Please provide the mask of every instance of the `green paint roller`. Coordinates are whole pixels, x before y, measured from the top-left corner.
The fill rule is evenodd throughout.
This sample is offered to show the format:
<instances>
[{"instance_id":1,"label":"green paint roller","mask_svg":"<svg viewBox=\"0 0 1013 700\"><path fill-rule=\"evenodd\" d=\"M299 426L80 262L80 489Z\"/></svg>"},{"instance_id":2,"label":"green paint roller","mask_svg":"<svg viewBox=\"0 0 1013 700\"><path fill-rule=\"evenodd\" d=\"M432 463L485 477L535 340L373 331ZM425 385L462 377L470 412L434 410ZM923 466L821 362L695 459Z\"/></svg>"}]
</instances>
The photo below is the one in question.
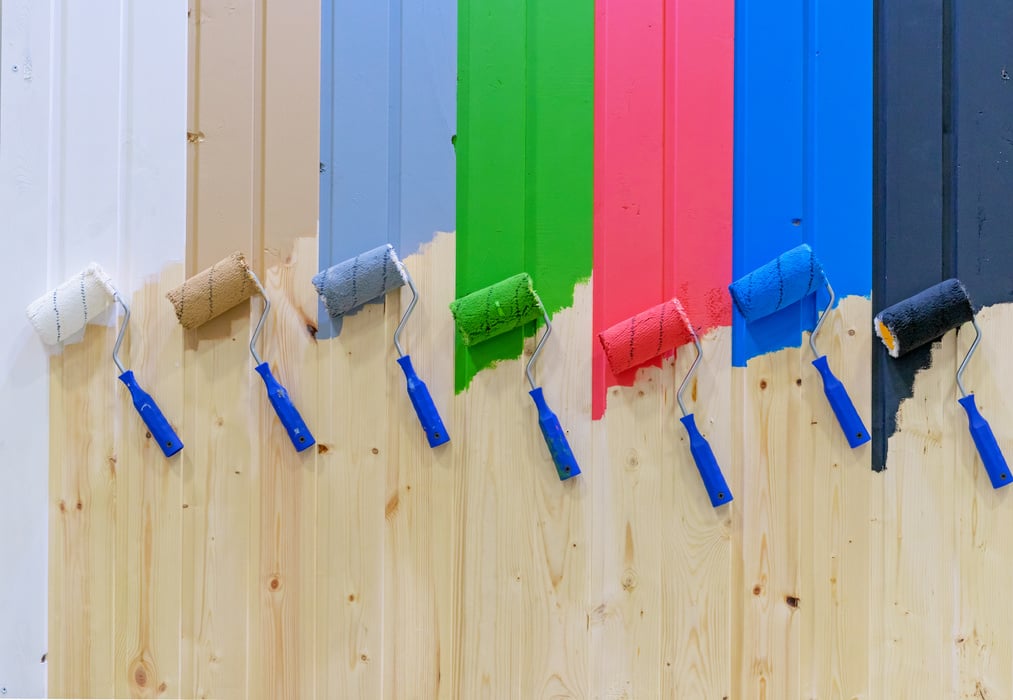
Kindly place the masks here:
<instances>
[{"instance_id":1,"label":"green paint roller","mask_svg":"<svg viewBox=\"0 0 1013 700\"><path fill-rule=\"evenodd\" d=\"M530 276L526 273L520 273L500 282L478 290L451 303L450 308L463 344L470 347L543 317L546 328L524 370L531 388L530 394L538 410L539 425L560 479L565 480L580 474L580 470L557 416L547 405L541 387L536 387L532 375L532 368L551 333L551 324L547 313L535 291Z\"/></svg>"}]
</instances>

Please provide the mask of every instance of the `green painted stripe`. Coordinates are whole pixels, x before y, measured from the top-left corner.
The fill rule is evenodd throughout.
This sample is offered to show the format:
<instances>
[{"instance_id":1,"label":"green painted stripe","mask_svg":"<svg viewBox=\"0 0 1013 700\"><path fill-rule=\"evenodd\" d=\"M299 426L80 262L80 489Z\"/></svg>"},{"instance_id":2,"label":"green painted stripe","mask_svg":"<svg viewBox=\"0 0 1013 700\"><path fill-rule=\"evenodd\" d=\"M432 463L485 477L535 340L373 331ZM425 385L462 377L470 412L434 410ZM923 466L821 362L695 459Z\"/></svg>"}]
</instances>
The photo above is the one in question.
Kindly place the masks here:
<instances>
[{"instance_id":1,"label":"green painted stripe","mask_svg":"<svg viewBox=\"0 0 1013 700\"><path fill-rule=\"evenodd\" d=\"M574 285L591 277L593 236L593 128L594 0L459 0L459 74L457 156L457 248L456 289L458 298L526 270L533 277L535 286L550 314L572 305ZM523 335L518 329L468 349L458 342L456 358L456 390L462 391L478 371L500 360L520 357Z\"/></svg>"}]
</instances>

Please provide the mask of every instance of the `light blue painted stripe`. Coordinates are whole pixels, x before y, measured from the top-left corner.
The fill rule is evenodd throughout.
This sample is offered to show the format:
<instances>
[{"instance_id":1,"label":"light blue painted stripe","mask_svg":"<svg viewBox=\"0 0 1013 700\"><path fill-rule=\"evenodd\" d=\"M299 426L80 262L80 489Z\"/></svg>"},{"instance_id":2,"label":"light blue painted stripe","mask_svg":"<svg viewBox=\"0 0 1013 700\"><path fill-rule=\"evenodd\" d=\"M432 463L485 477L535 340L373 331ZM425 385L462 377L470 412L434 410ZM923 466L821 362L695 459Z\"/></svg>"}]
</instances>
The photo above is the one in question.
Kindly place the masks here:
<instances>
[{"instance_id":1,"label":"light blue painted stripe","mask_svg":"<svg viewBox=\"0 0 1013 700\"><path fill-rule=\"evenodd\" d=\"M839 298L854 294L869 296L871 289L872 12L869 3L837 4L812 0L738 0L736 11L736 72L733 275L737 279L802 242L809 243L818 255ZM817 300L810 298L747 325L736 310L733 320L733 365L744 366L750 357L801 344L801 332L815 326L817 303L825 303L825 295Z\"/></svg>"},{"instance_id":2,"label":"light blue painted stripe","mask_svg":"<svg viewBox=\"0 0 1013 700\"><path fill-rule=\"evenodd\" d=\"M322 7L321 126L321 153L319 261L321 270L384 243L392 243L402 257L411 254L440 231L455 230L455 162L451 139L455 132L456 96L456 0L420 3L401 0L359 3L324 0ZM331 337L339 332L321 308L319 339Z\"/></svg>"}]
</instances>

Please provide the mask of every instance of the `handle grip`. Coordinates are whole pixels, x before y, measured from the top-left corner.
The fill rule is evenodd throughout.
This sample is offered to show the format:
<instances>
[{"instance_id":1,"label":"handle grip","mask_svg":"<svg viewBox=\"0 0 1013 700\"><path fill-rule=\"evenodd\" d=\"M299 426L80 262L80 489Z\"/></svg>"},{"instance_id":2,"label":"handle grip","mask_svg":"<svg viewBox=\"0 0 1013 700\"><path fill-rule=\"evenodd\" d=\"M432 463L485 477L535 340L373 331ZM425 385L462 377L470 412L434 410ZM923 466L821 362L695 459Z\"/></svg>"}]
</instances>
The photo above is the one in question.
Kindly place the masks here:
<instances>
[{"instance_id":1,"label":"handle grip","mask_svg":"<svg viewBox=\"0 0 1013 700\"><path fill-rule=\"evenodd\" d=\"M824 392L847 439L850 447L855 448L870 441L871 437L844 386L830 370L826 355L813 359L812 364L818 371L822 377Z\"/></svg>"},{"instance_id":2,"label":"handle grip","mask_svg":"<svg viewBox=\"0 0 1013 700\"><path fill-rule=\"evenodd\" d=\"M694 415L688 414L680 419L689 434L691 452L710 499L712 506L717 507L727 503L733 500L733 496L720 469L716 458L709 444L699 431L696 425Z\"/></svg>"},{"instance_id":3,"label":"handle grip","mask_svg":"<svg viewBox=\"0 0 1013 700\"><path fill-rule=\"evenodd\" d=\"M563 481L580 474L581 472L557 416L548 406L543 395L543 391L541 387L529 391L529 393L538 409L539 424L546 444L556 467L559 478Z\"/></svg>"},{"instance_id":4,"label":"handle grip","mask_svg":"<svg viewBox=\"0 0 1013 700\"><path fill-rule=\"evenodd\" d=\"M449 441L450 437L443 423L438 411L425 383L419 378L414 369L409 355L405 355L396 360L404 372L407 382L407 392L431 448L441 445Z\"/></svg>"},{"instance_id":5,"label":"handle grip","mask_svg":"<svg viewBox=\"0 0 1013 700\"><path fill-rule=\"evenodd\" d=\"M998 489L1011 483L1010 472L1004 457L989 424L979 412L974 399L975 395L971 394L958 400L965 410L969 421L969 430L994 489Z\"/></svg>"},{"instance_id":6,"label":"handle grip","mask_svg":"<svg viewBox=\"0 0 1013 700\"><path fill-rule=\"evenodd\" d=\"M292 402L287 391L274 377L267 362L263 362L255 368L262 378L267 390L268 397L279 419L285 428L297 452L301 452L315 444L315 440L298 411Z\"/></svg>"},{"instance_id":7,"label":"handle grip","mask_svg":"<svg viewBox=\"0 0 1013 700\"><path fill-rule=\"evenodd\" d=\"M128 370L120 375L119 379L124 383L130 392L134 407L146 425L152 437L157 443L166 457L170 457L183 449L183 444L151 396L139 386L132 371Z\"/></svg>"}]
</instances>

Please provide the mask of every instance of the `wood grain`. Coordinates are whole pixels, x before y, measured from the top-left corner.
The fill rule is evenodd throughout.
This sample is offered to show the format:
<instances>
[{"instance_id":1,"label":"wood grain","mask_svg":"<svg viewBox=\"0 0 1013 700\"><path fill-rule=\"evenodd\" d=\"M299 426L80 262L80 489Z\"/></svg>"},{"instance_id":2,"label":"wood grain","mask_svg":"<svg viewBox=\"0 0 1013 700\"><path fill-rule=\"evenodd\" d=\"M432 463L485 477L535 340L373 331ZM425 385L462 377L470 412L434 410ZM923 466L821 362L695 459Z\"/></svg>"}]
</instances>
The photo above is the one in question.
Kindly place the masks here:
<instances>
[{"instance_id":1,"label":"wood grain","mask_svg":"<svg viewBox=\"0 0 1013 700\"><path fill-rule=\"evenodd\" d=\"M797 433L804 452L799 484L802 497L802 552L804 563L797 605L801 622L800 692L802 697L834 698L881 697L869 691L869 648L861 641L869 638L870 612L870 504L878 493L881 480L870 469L871 446L849 447L824 393L821 379L811 364L812 354L803 350L802 383L803 405L802 420ZM871 386L868 367L872 338L870 304L864 299L849 296L831 313L817 337L819 352L826 354L836 376L843 382L863 420L868 424Z\"/></svg>"},{"instance_id":2,"label":"wood grain","mask_svg":"<svg viewBox=\"0 0 1013 700\"><path fill-rule=\"evenodd\" d=\"M451 436L451 443L430 450L405 389L404 374L394 361L397 355L390 341L382 354L387 364L389 432L389 451L399 457L388 462L386 497L385 584L384 647L384 695L393 699L413 695L432 698L451 698L454 618L453 609L457 532L454 451L466 438L453 423L453 319L445 311L454 297L454 235L440 234L418 254L403 260L420 292L420 300L401 338L419 377L425 382ZM406 287L398 294L387 295L385 314L392 321L406 308L412 295Z\"/></svg>"},{"instance_id":3,"label":"wood grain","mask_svg":"<svg viewBox=\"0 0 1013 700\"><path fill-rule=\"evenodd\" d=\"M256 576L254 553L259 544L254 523L261 445L249 437L256 434L259 395L247 346L253 302L239 306L186 335L184 369L187 410L184 421L184 515L182 636L186 653L181 664L181 690L195 697L247 696L254 665L250 658L250 578ZM188 127L188 197L186 277L192 276L235 250L246 251L258 265L260 251L253 250L254 196L252 176L235 177L235 172L253 174L255 166L254 83L258 68L252 60L256 19L255 7L242 5L228 9L223 2L195 0L190 11L190 89Z\"/></svg>"},{"instance_id":4,"label":"wood grain","mask_svg":"<svg viewBox=\"0 0 1013 700\"><path fill-rule=\"evenodd\" d=\"M114 336L111 328L90 328L84 341L51 360L51 420L50 442L51 542L50 626L51 654L49 692L56 696L115 696L115 585L111 585L110 572L116 571L116 537L117 523L114 433L116 382L110 355Z\"/></svg>"},{"instance_id":5,"label":"wood grain","mask_svg":"<svg viewBox=\"0 0 1013 700\"><path fill-rule=\"evenodd\" d=\"M115 675L116 696L144 698L179 694L181 581L178 563L182 557L182 488L181 459L166 459L132 408L126 387L118 386L116 451L107 463L111 474L115 475L116 498L122 524L116 527L116 566L112 577L115 583L116 654ZM183 388L180 369L183 357L183 331L163 299L166 292L183 280L182 266L178 264L134 295L128 339L121 354L128 368L134 368L139 383L153 396L168 419L179 430L183 413Z\"/></svg>"},{"instance_id":6,"label":"wood grain","mask_svg":"<svg viewBox=\"0 0 1013 700\"><path fill-rule=\"evenodd\" d=\"M671 462L666 462L664 445L671 433L664 421L666 400L675 398L670 392L671 372L652 367L640 371L640 380L632 387L610 387L604 419L594 424L594 460L591 480L595 487L595 513L592 547L594 566L593 592L597 596L588 615L592 661L591 687L609 697L657 697L661 693L661 634L664 612L661 606L661 556L659 535L665 532L666 514L661 486L663 470L671 468Z\"/></svg>"},{"instance_id":7,"label":"wood grain","mask_svg":"<svg viewBox=\"0 0 1013 700\"><path fill-rule=\"evenodd\" d=\"M679 350L674 365L665 364L662 411L666 450L661 468L662 529L659 534L661 546L662 676L661 697L683 697L720 698L730 695L730 651L731 539L732 513L738 501L715 510L711 505L690 451L675 395L696 354L690 345ZM730 384L731 335L729 327L714 329L702 339L703 357L697 376L686 390L685 401L714 452L730 486L741 481L732 471L731 389Z\"/></svg>"},{"instance_id":8,"label":"wood grain","mask_svg":"<svg viewBox=\"0 0 1013 700\"><path fill-rule=\"evenodd\" d=\"M915 395L902 403L898 419L899 432L890 439L889 459L883 481L883 560L878 566L882 573L882 598L874 603L884 619L871 643L883 650L879 679L883 696L911 698L954 693L956 663L925 663L925 659L957 661L951 633L956 611L954 607L956 563L953 490L955 429L958 409L952 395L955 348L952 332L932 352L934 370L917 374Z\"/></svg>"},{"instance_id":9,"label":"wood grain","mask_svg":"<svg viewBox=\"0 0 1013 700\"><path fill-rule=\"evenodd\" d=\"M321 423L326 429L317 439L321 446L318 499L320 542L317 554L318 650L319 696L371 699L382 697L383 666L384 552L388 464L397 457L389 454L387 384L391 337L383 306L374 304L345 319L341 335L321 345Z\"/></svg>"},{"instance_id":10,"label":"wood grain","mask_svg":"<svg viewBox=\"0 0 1013 700\"><path fill-rule=\"evenodd\" d=\"M955 686L961 697L999 698L1013 695L1013 637L1009 632L1013 627L1013 611L1001 602L1007 596L1005 583L1013 572L1006 548L997 535L1009 531L1013 523L1013 494L1009 488L993 490L966 426L966 413L958 406L946 431L953 433L953 525L955 529L956 567L963 574L955 581L959 594L951 639L943 638L956 652L959 671ZM980 311L977 321L984 326L982 340L964 375L965 387L973 393L979 409L989 422L1007 459L1013 458L1013 424L1010 420L1013 405L1001 389L1007 348L1013 335L1013 325L1008 306L993 306ZM957 335L954 361L960 365L975 335L972 327L966 323ZM951 405L960 396L954 381L951 385L944 384L940 401ZM939 372L954 369L941 364Z\"/></svg>"},{"instance_id":11,"label":"wood grain","mask_svg":"<svg viewBox=\"0 0 1013 700\"><path fill-rule=\"evenodd\" d=\"M744 480L737 490L734 526L741 543L741 565L733 575L733 594L736 613L732 667L736 674L733 697L788 698L799 697L800 622L797 608L790 601L799 597L801 570L801 493L798 487L803 466L801 441L788 438L798 430L802 409L800 349L792 348L754 358L745 369L733 369L737 391L733 401L740 411L732 420L740 421L740 440L734 464Z\"/></svg>"}]
</instances>

